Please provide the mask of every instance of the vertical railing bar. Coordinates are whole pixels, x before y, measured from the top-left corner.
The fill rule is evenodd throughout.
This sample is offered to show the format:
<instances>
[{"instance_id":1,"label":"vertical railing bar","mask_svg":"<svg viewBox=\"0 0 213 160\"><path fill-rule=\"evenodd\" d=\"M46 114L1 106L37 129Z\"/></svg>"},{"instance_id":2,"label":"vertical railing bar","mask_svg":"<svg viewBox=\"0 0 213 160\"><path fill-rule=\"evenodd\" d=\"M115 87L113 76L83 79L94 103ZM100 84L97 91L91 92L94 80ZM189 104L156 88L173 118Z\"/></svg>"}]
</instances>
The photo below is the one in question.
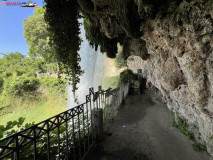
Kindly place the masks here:
<instances>
[{"instance_id":1,"label":"vertical railing bar","mask_svg":"<svg viewBox=\"0 0 213 160\"><path fill-rule=\"evenodd\" d=\"M107 109L108 105L107 100L108 97L105 97L105 105L106 103L105 108L105 122L107 119Z\"/></svg>"},{"instance_id":2,"label":"vertical railing bar","mask_svg":"<svg viewBox=\"0 0 213 160\"><path fill-rule=\"evenodd\" d=\"M104 117L105 108L104 105L104 101L102 101L102 105L103 113L103 124L105 122L104 119L105 115Z\"/></svg>"},{"instance_id":3,"label":"vertical railing bar","mask_svg":"<svg viewBox=\"0 0 213 160\"><path fill-rule=\"evenodd\" d=\"M100 102L101 94L99 91L99 99L98 104L99 102L99 108L102 108L100 106Z\"/></svg>"},{"instance_id":4,"label":"vertical railing bar","mask_svg":"<svg viewBox=\"0 0 213 160\"><path fill-rule=\"evenodd\" d=\"M104 118L104 123L105 125L105 120L106 116L105 118L106 106L106 95L104 93L104 101L103 99L104 103L104 110L103 108L104 114L103 112Z\"/></svg>"},{"instance_id":5,"label":"vertical railing bar","mask_svg":"<svg viewBox=\"0 0 213 160\"><path fill-rule=\"evenodd\" d=\"M96 100L96 108L98 109L99 108L98 104L99 96Z\"/></svg>"},{"instance_id":6,"label":"vertical railing bar","mask_svg":"<svg viewBox=\"0 0 213 160\"><path fill-rule=\"evenodd\" d=\"M83 135L84 149L84 156L86 152L85 139L85 129L84 116L85 118L84 113L84 103L83 106L83 115L82 119L83 123Z\"/></svg>"},{"instance_id":7,"label":"vertical railing bar","mask_svg":"<svg viewBox=\"0 0 213 160\"><path fill-rule=\"evenodd\" d=\"M93 109L97 108L96 107L96 100L94 98L93 105Z\"/></svg>"},{"instance_id":8,"label":"vertical railing bar","mask_svg":"<svg viewBox=\"0 0 213 160\"><path fill-rule=\"evenodd\" d=\"M111 106L110 100L111 98L111 94L108 98L109 109L108 112L108 121L110 118L110 112L112 107Z\"/></svg>"},{"instance_id":9,"label":"vertical railing bar","mask_svg":"<svg viewBox=\"0 0 213 160\"><path fill-rule=\"evenodd\" d=\"M68 136L68 121L67 112L66 114L66 124L65 122L66 127L65 125L66 131L66 150L67 156L67 160L69 160L69 147L68 146L69 142L67 141L69 141Z\"/></svg>"},{"instance_id":10,"label":"vertical railing bar","mask_svg":"<svg viewBox=\"0 0 213 160\"><path fill-rule=\"evenodd\" d=\"M72 125L73 125L72 130L73 131L69 130L68 114L64 115L63 120L66 115L66 120L64 123L59 115L55 116L54 125L56 119L57 121L55 128L57 128L58 145L55 146L58 151L58 157L55 155L57 158L61 159L63 154L62 148L66 143L66 155L67 159L71 158L70 151L69 142L72 140L69 137L69 131L73 132L73 145L73 149L74 159L84 157L87 150L87 144L88 142L88 147L95 141L97 137L93 134L96 130L96 128L91 126L92 119L95 118L90 116L92 109L98 109L102 108L104 112L103 116L104 122L107 121L113 117L115 112L118 108L122 101L128 88L122 85L109 94L104 94L103 90L99 88L98 93L91 90L90 95L90 100L80 106L83 107L83 114L81 109L77 107L72 110L73 115L71 118L73 122ZM20 145L20 135L15 133L14 137L15 145L14 156L12 153L13 159L19 160L22 156L22 145ZM33 146L33 154L34 152L33 158L34 160L38 159L38 146L39 142L37 139L38 132L36 126L33 126L33 138L31 142ZM47 131L43 135L47 133L47 152L48 160L52 159L51 152L52 154L50 142L51 136L50 132L51 124L48 119L45 122L47 126ZM60 125L65 123L66 129L66 138L64 132L61 134ZM66 139L66 142L61 139L62 137ZM85 118L87 115L87 121ZM88 135L86 134L88 129ZM78 111L74 110L77 108ZM82 114L83 117L81 117L81 112ZM78 130L76 129L78 125ZM79 147L77 145L79 142ZM80 153L78 157L78 152Z\"/></svg>"},{"instance_id":11,"label":"vertical railing bar","mask_svg":"<svg viewBox=\"0 0 213 160\"><path fill-rule=\"evenodd\" d=\"M94 133L96 133L96 127L95 126L93 131L94 141L95 143L96 141L96 134L95 135ZM94 105L96 102L96 107L94 107L94 109L97 108L98 110L98 102L97 104L98 99L96 99Z\"/></svg>"},{"instance_id":12,"label":"vertical railing bar","mask_svg":"<svg viewBox=\"0 0 213 160\"><path fill-rule=\"evenodd\" d=\"M107 116L107 122L109 119L109 113L110 107L109 100L110 96L109 94L107 101L108 105Z\"/></svg>"},{"instance_id":13,"label":"vertical railing bar","mask_svg":"<svg viewBox=\"0 0 213 160\"><path fill-rule=\"evenodd\" d=\"M114 98L117 92L115 93L114 93L112 97L113 99L114 102L115 100L114 109L112 113L112 118L116 110L117 106L117 99Z\"/></svg>"},{"instance_id":14,"label":"vertical railing bar","mask_svg":"<svg viewBox=\"0 0 213 160\"><path fill-rule=\"evenodd\" d=\"M98 109L98 98L100 97L97 97L96 101L95 99L96 109Z\"/></svg>"},{"instance_id":15,"label":"vertical railing bar","mask_svg":"<svg viewBox=\"0 0 213 160\"><path fill-rule=\"evenodd\" d=\"M90 98L90 112L92 112L93 107L94 103L93 99L94 98L94 94L92 94ZM92 126L91 128L91 139L93 144L94 140L93 134L94 132ZM92 114L90 114L91 120L90 118L91 121L91 125L92 123ZM93 102L91 102L92 100ZM92 106L92 104L93 104L93 105Z\"/></svg>"},{"instance_id":16,"label":"vertical railing bar","mask_svg":"<svg viewBox=\"0 0 213 160\"><path fill-rule=\"evenodd\" d=\"M106 99L106 95L104 93L104 124L106 121L106 105L107 107Z\"/></svg>"},{"instance_id":17,"label":"vertical railing bar","mask_svg":"<svg viewBox=\"0 0 213 160\"><path fill-rule=\"evenodd\" d=\"M81 134L80 129L80 119L79 114L80 114L79 112L77 118L78 116L78 132L79 136L78 137L79 141L78 139L79 143L79 159L81 159L81 137L80 132Z\"/></svg>"},{"instance_id":18,"label":"vertical railing bar","mask_svg":"<svg viewBox=\"0 0 213 160\"><path fill-rule=\"evenodd\" d=\"M116 108L117 102L116 101L118 100L114 99L115 92L114 94L113 92L112 99L112 103L113 109L111 113L111 120L112 118Z\"/></svg>"},{"instance_id":19,"label":"vertical railing bar","mask_svg":"<svg viewBox=\"0 0 213 160\"><path fill-rule=\"evenodd\" d=\"M104 93L102 93L102 107L103 109L105 104L104 101Z\"/></svg>"},{"instance_id":20,"label":"vertical railing bar","mask_svg":"<svg viewBox=\"0 0 213 160\"><path fill-rule=\"evenodd\" d=\"M102 95L100 90L100 99L99 104L100 102L99 107L102 108L102 104L101 106L102 102L101 104L102 100Z\"/></svg>"},{"instance_id":21,"label":"vertical railing bar","mask_svg":"<svg viewBox=\"0 0 213 160\"><path fill-rule=\"evenodd\" d=\"M119 97L118 104L119 102L118 106L120 104L121 98L120 99L121 95L121 89L119 89L118 95L119 93Z\"/></svg>"},{"instance_id":22,"label":"vertical railing bar","mask_svg":"<svg viewBox=\"0 0 213 160\"><path fill-rule=\"evenodd\" d=\"M57 124L58 122L57 126L58 124L57 129L58 143L58 148L59 160L60 160L60 123L59 125L60 121L59 123L59 117L57 117Z\"/></svg>"},{"instance_id":23,"label":"vertical railing bar","mask_svg":"<svg viewBox=\"0 0 213 160\"><path fill-rule=\"evenodd\" d=\"M33 128L33 138L34 152L34 160L38 159L37 158L36 145L36 130L37 129Z\"/></svg>"},{"instance_id":24,"label":"vertical railing bar","mask_svg":"<svg viewBox=\"0 0 213 160\"><path fill-rule=\"evenodd\" d=\"M113 105L114 107L113 102L113 98L111 94L110 97L110 102L109 102L111 106L111 109L109 113L110 120L111 122L111 117L113 109Z\"/></svg>"},{"instance_id":25,"label":"vertical railing bar","mask_svg":"<svg viewBox=\"0 0 213 160\"><path fill-rule=\"evenodd\" d=\"M15 146L16 150L14 159L17 160L21 159L20 158L19 149L18 139L18 135L16 135L15 140Z\"/></svg>"},{"instance_id":26,"label":"vertical railing bar","mask_svg":"<svg viewBox=\"0 0 213 160\"><path fill-rule=\"evenodd\" d=\"M90 126L89 125L89 121L88 108L88 102L86 103L87 117L87 123L88 127L87 125L88 129L88 149L90 146L90 134L89 130Z\"/></svg>"},{"instance_id":27,"label":"vertical railing bar","mask_svg":"<svg viewBox=\"0 0 213 160\"><path fill-rule=\"evenodd\" d=\"M101 96L102 96L100 92L99 94L99 108L101 108Z\"/></svg>"},{"instance_id":28,"label":"vertical railing bar","mask_svg":"<svg viewBox=\"0 0 213 160\"><path fill-rule=\"evenodd\" d=\"M73 137L73 154L74 160L76 160L75 149L75 127L74 122L75 124L74 117L73 115L72 119L72 123ZM73 114L74 114L74 113L73 112Z\"/></svg>"},{"instance_id":29,"label":"vertical railing bar","mask_svg":"<svg viewBox=\"0 0 213 160\"><path fill-rule=\"evenodd\" d=\"M95 94L93 94L93 102L92 109L95 109L95 100L94 102L95 98L94 100Z\"/></svg>"},{"instance_id":30,"label":"vertical railing bar","mask_svg":"<svg viewBox=\"0 0 213 160\"><path fill-rule=\"evenodd\" d=\"M103 93L101 94L102 100L101 98L102 108L104 108L104 97Z\"/></svg>"},{"instance_id":31,"label":"vertical railing bar","mask_svg":"<svg viewBox=\"0 0 213 160\"><path fill-rule=\"evenodd\" d=\"M50 160L50 142L49 129L49 121L47 121L47 152L48 160Z\"/></svg>"},{"instance_id":32,"label":"vertical railing bar","mask_svg":"<svg viewBox=\"0 0 213 160\"><path fill-rule=\"evenodd\" d=\"M109 107L110 105L109 110L108 115L109 113L108 118L109 116L108 120L109 118L110 120L110 114L112 111L112 103L111 94L109 97Z\"/></svg>"},{"instance_id":33,"label":"vertical railing bar","mask_svg":"<svg viewBox=\"0 0 213 160\"><path fill-rule=\"evenodd\" d=\"M113 109L112 99L112 95L110 95L110 101L109 99L110 108L109 117L111 121L111 113Z\"/></svg>"},{"instance_id":34,"label":"vertical railing bar","mask_svg":"<svg viewBox=\"0 0 213 160\"><path fill-rule=\"evenodd\" d=\"M105 118L105 123L106 121L107 116L106 118L107 106L107 97L105 95L105 112L104 110L105 114L104 112L105 116L104 114Z\"/></svg>"}]
</instances>

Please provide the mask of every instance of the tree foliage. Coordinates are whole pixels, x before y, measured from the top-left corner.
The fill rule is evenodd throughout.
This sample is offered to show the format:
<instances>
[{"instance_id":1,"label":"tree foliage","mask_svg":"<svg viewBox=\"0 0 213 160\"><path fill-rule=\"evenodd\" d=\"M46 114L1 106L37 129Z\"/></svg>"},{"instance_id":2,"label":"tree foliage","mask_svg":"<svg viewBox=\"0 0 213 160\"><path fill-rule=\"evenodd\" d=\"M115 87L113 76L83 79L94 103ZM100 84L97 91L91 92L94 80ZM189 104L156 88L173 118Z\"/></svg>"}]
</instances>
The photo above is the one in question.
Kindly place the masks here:
<instances>
[{"instance_id":1,"label":"tree foliage","mask_svg":"<svg viewBox=\"0 0 213 160\"><path fill-rule=\"evenodd\" d=\"M47 24L44 20L44 18L45 8L37 7L36 8L34 12L34 15L29 17L29 18L24 20L24 27L23 25L24 31L24 36L26 39L27 44L28 42L29 48L29 53L28 53L30 57L44 57L46 61L53 61L55 60L54 55L54 51L53 47L51 47L49 43L50 41L50 36L48 31L47 30Z\"/></svg>"},{"instance_id":2,"label":"tree foliage","mask_svg":"<svg viewBox=\"0 0 213 160\"><path fill-rule=\"evenodd\" d=\"M54 49L56 58L60 65L59 64L60 69L65 68L65 71L67 75L69 75L71 83L73 87L73 92L75 92L77 88L77 83L79 83L80 79L80 77L83 73L79 64L79 63L81 59L78 53L78 52L80 48L81 40L79 36L80 30L79 24L80 26L80 24L78 20L80 17L78 10L78 4L76 0L63 1L61 0L45 0L46 4L46 8L45 19L48 25L48 30L50 33L50 39L51 45Z\"/></svg>"},{"instance_id":3,"label":"tree foliage","mask_svg":"<svg viewBox=\"0 0 213 160\"><path fill-rule=\"evenodd\" d=\"M23 124L25 120L25 118L21 117L18 119L18 122L17 120L13 121L8 121L6 125L5 126L1 125L0 126L0 139L4 137L8 136L15 133L20 130L25 128L29 126L29 124L25 124L25 127ZM18 128L18 130L13 129L14 127ZM30 124L31 125L34 123Z\"/></svg>"},{"instance_id":4,"label":"tree foliage","mask_svg":"<svg viewBox=\"0 0 213 160\"><path fill-rule=\"evenodd\" d=\"M39 80L37 78L22 76L18 77L12 76L14 77L10 78L10 81L6 81L4 84L4 90L2 94L5 96L16 96L20 97L29 96L33 96L33 95L37 90L39 88L40 84Z\"/></svg>"},{"instance_id":5,"label":"tree foliage","mask_svg":"<svg viewBox=\"0 0 213 160\"><path fill-rule=\"evenodd\" d=\"M122 53L123 52L120 52L116 55L115 62L116 67L120 69L120 68L128 66L127 65L126 59L125 61L122 54Z\"/></svg>"},{"instance_id":6,"label":"tree foliage","mask_svg":"<svg viewBox=\"0 0 213 160\"><path fill-rule=\"evenodd\" d=\"M35 59L29 58L25 56L18 52L12 53L12 52L0 58L0 100L5 101L6 101L7 98L11 98L12 96L25 97L34 96L36 93L41 84L45 84L46 86L51 85L49 88L56 88L55 86L59 85L58 89L60 88L59 92L63 87L59 83L59 81L54 79L55 80L48 81L48 85L41 80L36 77L36 73L56 73L57 71L57 63L46 63L44 59Z\"/></svg>"},{"instance_id":7,"label":"tree foliage","mask_svg":"<svg viewBox=\"0 0 213 160\"><path fill-rule=\"evenodd\" d=\"M120 73L120 83L123 82L129 82L127 81L131 82L135 80L137 80L137 75L133 73L133 71L129 69L128 69L124 70L124 71Z\"/></svg>"}]
</instances>

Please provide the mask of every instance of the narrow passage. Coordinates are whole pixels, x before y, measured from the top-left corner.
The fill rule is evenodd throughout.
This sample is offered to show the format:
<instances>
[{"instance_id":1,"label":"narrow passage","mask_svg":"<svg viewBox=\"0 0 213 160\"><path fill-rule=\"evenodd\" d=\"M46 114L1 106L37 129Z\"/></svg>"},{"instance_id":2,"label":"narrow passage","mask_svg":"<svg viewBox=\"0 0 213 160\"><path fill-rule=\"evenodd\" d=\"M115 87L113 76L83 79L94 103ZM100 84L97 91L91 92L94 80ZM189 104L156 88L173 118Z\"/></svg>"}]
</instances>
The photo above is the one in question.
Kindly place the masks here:
<instances>
[{"instance_id":1,"label":"narrow passage","mask_svg":"<svg viewBox=\"0 0 213 160\"><path fill-rule=\"evenodd\" d=\"M86 159L89 160L213 160L206 153L200 152L195 151L192 146L193 142L189 140L176 128L172 127L170 115L166 105L157 101L154 92L150 90L146 90L146 93L141 95L129 95L126 100L125 104L121 106L120 111L116 117L110 125L106 130L104 141L96 145L91 151Z\"/></svg>"}]
</instances>

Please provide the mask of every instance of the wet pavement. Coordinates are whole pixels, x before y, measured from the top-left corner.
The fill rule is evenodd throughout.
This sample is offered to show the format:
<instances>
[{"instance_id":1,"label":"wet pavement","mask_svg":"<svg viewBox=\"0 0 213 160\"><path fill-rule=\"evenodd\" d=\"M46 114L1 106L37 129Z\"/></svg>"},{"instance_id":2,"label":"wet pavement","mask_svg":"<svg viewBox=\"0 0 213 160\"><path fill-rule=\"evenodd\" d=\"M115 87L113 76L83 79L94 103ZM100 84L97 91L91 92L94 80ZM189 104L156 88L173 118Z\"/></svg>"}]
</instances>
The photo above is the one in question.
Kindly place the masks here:
<instances>
[{"instance_id":1,"label":"wet pavement","mask_svg":"<svg viewBox=\"0 0 213 160\"><path fill-rule=\"evenodd\" d=\"M198 152L194 150L192 146L193 142L189 140L177 129L172 126L169 111L165 105L156 100L156 97L153 91L147 90L146 94L138 95L128 95L127 99L125 104L120 107L120 111L112 122L106 130L104 140L96 145L91 151L85 160L213 160L204 152Z\"/></svg>"}]
</instances>

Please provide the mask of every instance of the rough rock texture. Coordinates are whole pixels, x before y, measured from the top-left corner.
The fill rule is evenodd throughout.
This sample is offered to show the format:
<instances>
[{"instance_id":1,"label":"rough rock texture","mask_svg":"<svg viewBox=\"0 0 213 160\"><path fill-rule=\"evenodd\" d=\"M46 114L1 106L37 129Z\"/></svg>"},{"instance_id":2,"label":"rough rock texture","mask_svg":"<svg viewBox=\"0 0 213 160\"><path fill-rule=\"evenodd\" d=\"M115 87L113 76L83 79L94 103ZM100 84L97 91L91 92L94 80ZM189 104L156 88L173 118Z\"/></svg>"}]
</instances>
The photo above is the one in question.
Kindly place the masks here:
<instances>
[{"instance_id":1,"label":"rough rock texture","mask_svg":"<svg viewBox=\"0 0 213 160\"><path fill-rule=\"evenodd\" d=\"M131 55L136 55L140 57L144 60L148 59L149 57L149 55L146 48L146 42L144 40L140 39L131 39L131 40L124 43L123 54L124 58L126 59Z\"/></svg>"},{"instance_id":2,"label":"rough rock texture","mask_svg":"<svg viewBox=\"0 0 213 160\"><path fill-rule=\"evenodd\" d=\"M101 41L104 34L108 38L102 46L107 52L111 51L110 56L115 58L117 47L109 47L118 43L123 44L123 53L125 58L129 57L128 62L129 67L133 69L137 69L141 68L149 83L155 86L163 94L163 98L167 103L169 109L174 109L176 115L187 119L191 126L198 126L191 128L195 134L197 140L206 145L209 153L213 156L213 0L148 0L78 0L79 5L87 14L90 18L94 28L98 26L100 29L100 34L91 34Z\"/></svg>"},{"instance_id":3,"label":"rough rock texture","mask_svg":"<svg viewBox=\"0 0 213 160\"><path fill-rule=\"evenodd\" d=\"M121 27L119 26L118 22L114 17L106 16L104 18L103 16L100 20L101 27L101 31L105 33L105 34L108 38L112 39L119 36L117 35L124 32L123 31Z\"/></svg>"},{"instance_id":4,"label":"rough rock texture","mask_svg":"<svg viewBox=\"0 0 213 160\"><path fill-rule=\"evenodd\" d=\"M167 103L169 109L173 109L177 115L187 119L189 123L198 127L196 138L207 146L207 150L213 157L213 3L212 0L207 2L201 1L195 1L189 2L183 1L176 12L168 17L161 19L157 17L153 20L146 21L146 25L140 27L144 34L142 38L146 43L146 49L150 55L148 60L144 61L139 57L132 56L128 58L128 66L134 70L140 68L150 82L161 91Z\"/></svg>"}]
</instances>

